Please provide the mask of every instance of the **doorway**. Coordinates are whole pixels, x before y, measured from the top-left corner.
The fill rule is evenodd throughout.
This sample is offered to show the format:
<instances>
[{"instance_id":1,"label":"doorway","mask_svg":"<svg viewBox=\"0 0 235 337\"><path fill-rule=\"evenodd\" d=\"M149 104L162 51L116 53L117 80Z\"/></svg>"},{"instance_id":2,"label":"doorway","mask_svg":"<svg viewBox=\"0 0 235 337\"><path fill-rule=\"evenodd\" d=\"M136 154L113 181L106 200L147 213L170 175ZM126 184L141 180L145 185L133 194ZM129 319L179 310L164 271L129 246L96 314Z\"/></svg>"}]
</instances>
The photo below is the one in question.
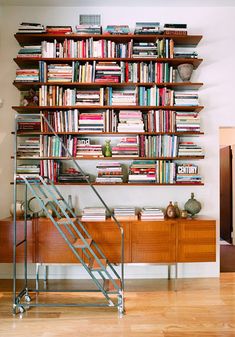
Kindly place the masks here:
<instances>
[{"instance_id":1,"label":"doorway","mask_svg":"<svg viewBox=\"0 0 235 337\"><path fill-rule=\"evenodd\" d=\"M235 154L235 127L224 127L220 129L220 272L235 272L235 238L233 234L235 231L235 190L234 186L235 180L235 160L234 162Z\"/></svg>"}]
</instances>

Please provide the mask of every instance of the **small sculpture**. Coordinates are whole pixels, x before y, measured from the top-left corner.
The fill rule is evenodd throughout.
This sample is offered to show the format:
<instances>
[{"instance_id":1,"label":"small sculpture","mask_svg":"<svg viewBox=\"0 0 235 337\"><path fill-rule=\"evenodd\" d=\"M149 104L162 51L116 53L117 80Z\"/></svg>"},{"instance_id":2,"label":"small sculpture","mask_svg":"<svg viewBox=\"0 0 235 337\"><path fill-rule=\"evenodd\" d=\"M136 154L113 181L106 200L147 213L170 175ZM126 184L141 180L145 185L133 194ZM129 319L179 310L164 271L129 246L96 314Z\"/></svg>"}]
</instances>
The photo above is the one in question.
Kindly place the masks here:
<instances>
[{"instance_id":1,"label":"small sculpture","mask_svg":"<svg viewBox=\"0 0 235 337\"><path fill-rule=\"evenodd\" d=\"M171 201L170 202L166 209L166 217L169 218L175 218L176 216L176 211L174 206Z\"/></svg>"},{"instance_id":2,"label":"small sculpture","mask_svg":"<svg viewBox=\"0 0 235 337\"><path fill-rule=\"evenodd\" d=\"M104 152L104 156L106 157L110 157L112 156L111 145L110 146L111 141L109 140L105 140Z\"/></svg>"},{"instance_id":3,"label":"small sculpture","mask_svg":"<svg viewBox=\"0 0 235 337\"><path fill-rule=\"evenodd\" d=\"M191 198L185 203L184 208L191 216L192 217L198 213L200 212L201 208L201 203L195 199L194 198L194 193L191 193Z\"/></svg>"},{"instance_id":4,"label":"small sculpture","mask_svg":"<svg viewBox=\"0 0 235 337\"><path fill-rule=\"evenodd\" d=\"M177 67L179 75L182 80L183 81L185 82L190 80L193 70L193 65L188 63L183 63L185 64L181 64Z\"/></svg>"}]
</instances>

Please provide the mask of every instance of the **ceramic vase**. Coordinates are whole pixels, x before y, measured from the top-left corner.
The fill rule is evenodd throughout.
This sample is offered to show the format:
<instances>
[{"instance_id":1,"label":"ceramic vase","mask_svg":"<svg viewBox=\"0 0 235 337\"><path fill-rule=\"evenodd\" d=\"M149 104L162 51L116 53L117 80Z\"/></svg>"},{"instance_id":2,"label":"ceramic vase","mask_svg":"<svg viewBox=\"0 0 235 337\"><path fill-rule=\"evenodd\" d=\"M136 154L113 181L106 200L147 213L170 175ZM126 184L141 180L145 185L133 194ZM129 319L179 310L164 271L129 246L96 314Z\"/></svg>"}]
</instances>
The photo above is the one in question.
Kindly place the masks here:
<instances>
[{"instance_id":1,"label":"ceramic vase","mask_svg":"<svg viewBox=\"0 0 235 337\"><path fill-rule=\"evenodd\" d=\"M184 63L186 64L181 64L177 67L179 75L182 80L182 81L186 82L190 80L193 70L193 66L194 65L190 64Z\"/></svg>"},{"instance_id":2,"label":"ceramic vase","mask_svg":"<svg viewBox=\"0 0 235 337\"><path fill-rule=\"evenodd\" d=\"M195 199L194 198L194 193L191 193L191 198L185 203L184 208L191 216L192 217L196 215L196 214L200 212L201 208L201 203Z\"/></svg>"}]
</instances>

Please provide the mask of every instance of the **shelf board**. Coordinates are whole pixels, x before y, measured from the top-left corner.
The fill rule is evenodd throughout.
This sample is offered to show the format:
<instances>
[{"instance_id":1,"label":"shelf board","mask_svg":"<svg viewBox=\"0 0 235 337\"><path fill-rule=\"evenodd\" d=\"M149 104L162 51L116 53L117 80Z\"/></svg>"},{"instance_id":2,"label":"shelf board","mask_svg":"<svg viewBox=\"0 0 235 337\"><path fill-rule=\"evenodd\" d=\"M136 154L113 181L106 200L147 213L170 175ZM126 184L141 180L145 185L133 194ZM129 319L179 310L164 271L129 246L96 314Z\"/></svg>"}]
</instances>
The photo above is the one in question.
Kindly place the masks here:
<instances>
[{"instance_id":1,"label":"shelf board","mask_svg":"<svg viewBox=\"0 0 235 337\"><path fill-rule=\"evenodd\" d=\"M101 183L91 182L91 185L94 186L137 186L204 186L204 183L200 182L201 183L172 183L174 184L166 183ZM71 182L65 183L61 183L57 182L53 184L56 185L63 186L89 186L89 184L85 183ZM24 185L21 183L17 183L17 185ZM11 186L12 185L15 183L11 182Z\"/></svg>"},{"instance_id":2,"label":"shelf board","mask_svg":"<svg viewBox=\"0 0 235 337\"><path fill-rule=\"evenodd\" d=\"M69 110L73 109L86 110L104 110L108 109L119 110L161 110L186 111L194 111L199 112L205 107L201 106L149 106L127 105L118 105L120 106L113 105L109 106L105 105L101 106L97 105L76 105L74 106L20 106L13 106L12 109L20 113L34 113L39 112L43 110Z\"/></svg>"},{"instance_id":3,"label":"shelf board","mask_svg":"<svg viewBox=\"0 0 235 337\"><path fill-rule=\"evenodd\" d=\"M172 161L179 160L197 160L204 159L204 156L190 156L170 157L135 157L131 156L123 157L107 157L91 156L71 157L73 158L67 157L54 157L50 156L52 157L17 157L17 160L100 160L112 160L116 161L123 160L168 160ZM14 159L14 156L12 156L11 159Z\"/></svg>"},{"instance_id":4,"label":"shelf board","mask_svg":"<svg viewBox=\"0 0 235 337\"><path fill-rule=\"evenodd\" d=\"M56 39L59 43L66 39L81 40L92 38L95 40L105 39L106 40L110 40L118 42L126 42L132 39L136 41L150 41L148 42L156 41L156 39L160 39L165 38L173 39L176 45L190 45L195 46L199 43L202 38L202 35L185 35L153 34L149 35L143 34L130 34L126 35L122 34L113 35L107 34L94 34L96 35L86 34L86 35L74 33L66 34L54 34L44 33L40 34L26 33L16 33L14 36L20 45L22 46L24 45L37 44L44 40L49 41L53 41Z\"/></svg>"},{"instance_id":5,"label":"shelf board","mask_svg":"<svg viewBox=\"0 0 235 337\"><path fill-rule=\"evenodd\" d=\"M109 135L112 136L116 136L116 137L124 135L164 135L193 136L203 135L205 133L203 132L196 132L188 131L186 132L56 132L57 135L78 135L101 136L105 136ZM49 132L29 131L18 131L17 136L41 135L54 135L54 133L53 132ZM13 131L12 134L16 134Z\"/></svg>"},{"instance_id":6,"label":"shelf board","mask_svg":"<svg viewBox=\"0 0 235 337\"><path fill-rule=\"evenodd\" d=\"M14 59L15 63L20 67L30 66L31 67L38 64L39 61L44 61L50 63L70 63L73 61L89 62L90 61L103 61L101 62L107 61L111 62L113 61L120 62L118 61L137 62L147 62L151 61L160 62L166 63L166 62L172 65L177 66L183 63L188 63L193 64L195 70L200 64L204 60L200 58L146 58L142 57L120 58L100 58L102 57L96 58L93 57L89 58L53 58L31 57L17 57L15 58Z\"/></svg>"},{"instance_id":7,"label":"shelf board","mask_svg":"<svg viewBox=\"0 0 235 337\"><path fill-rule=\"evenodd\" d=\"M178 82L170 83L172 82L158 83L153 83L155 82L147 83L138 83L131 82L125 83L112 83L114 82L99 83L91 82L93 83L67 82L30 82L14 81L13 84L17 89L22 90L28 90L33 87L38 88L42 86L42 85L47 86L52 86L75 87L80 87L84 88L91 87L128 87L132 86L136 87L140 86L151 87L155 85L158 87L166 87L176 89L199 89L202 85L203 87L203 83L199 82Z\"/></svg>"}]
</instances>

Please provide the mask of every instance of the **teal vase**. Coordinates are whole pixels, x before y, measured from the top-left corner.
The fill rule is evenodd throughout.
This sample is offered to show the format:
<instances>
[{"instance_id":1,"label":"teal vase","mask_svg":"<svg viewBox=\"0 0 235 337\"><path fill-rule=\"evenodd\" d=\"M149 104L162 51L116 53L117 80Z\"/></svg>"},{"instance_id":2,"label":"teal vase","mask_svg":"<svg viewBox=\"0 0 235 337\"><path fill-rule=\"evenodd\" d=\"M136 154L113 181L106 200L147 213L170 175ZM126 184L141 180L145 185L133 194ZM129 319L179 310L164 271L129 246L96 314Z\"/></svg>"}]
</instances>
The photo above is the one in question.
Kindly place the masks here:
<instances>
[{"instance_id":1,"label":"teal vase","mask_svg":"<svg viewBox=\"0 0 235 337\"><path fill-rule=\"evenodd\" d=\"M191 198L185 203L184 208L191 216L192 217L196 215L196 214L200 212L201 208L201 203L195 199L194 198L194 193L191 193Z\"/></svg>"}]
</instances>

